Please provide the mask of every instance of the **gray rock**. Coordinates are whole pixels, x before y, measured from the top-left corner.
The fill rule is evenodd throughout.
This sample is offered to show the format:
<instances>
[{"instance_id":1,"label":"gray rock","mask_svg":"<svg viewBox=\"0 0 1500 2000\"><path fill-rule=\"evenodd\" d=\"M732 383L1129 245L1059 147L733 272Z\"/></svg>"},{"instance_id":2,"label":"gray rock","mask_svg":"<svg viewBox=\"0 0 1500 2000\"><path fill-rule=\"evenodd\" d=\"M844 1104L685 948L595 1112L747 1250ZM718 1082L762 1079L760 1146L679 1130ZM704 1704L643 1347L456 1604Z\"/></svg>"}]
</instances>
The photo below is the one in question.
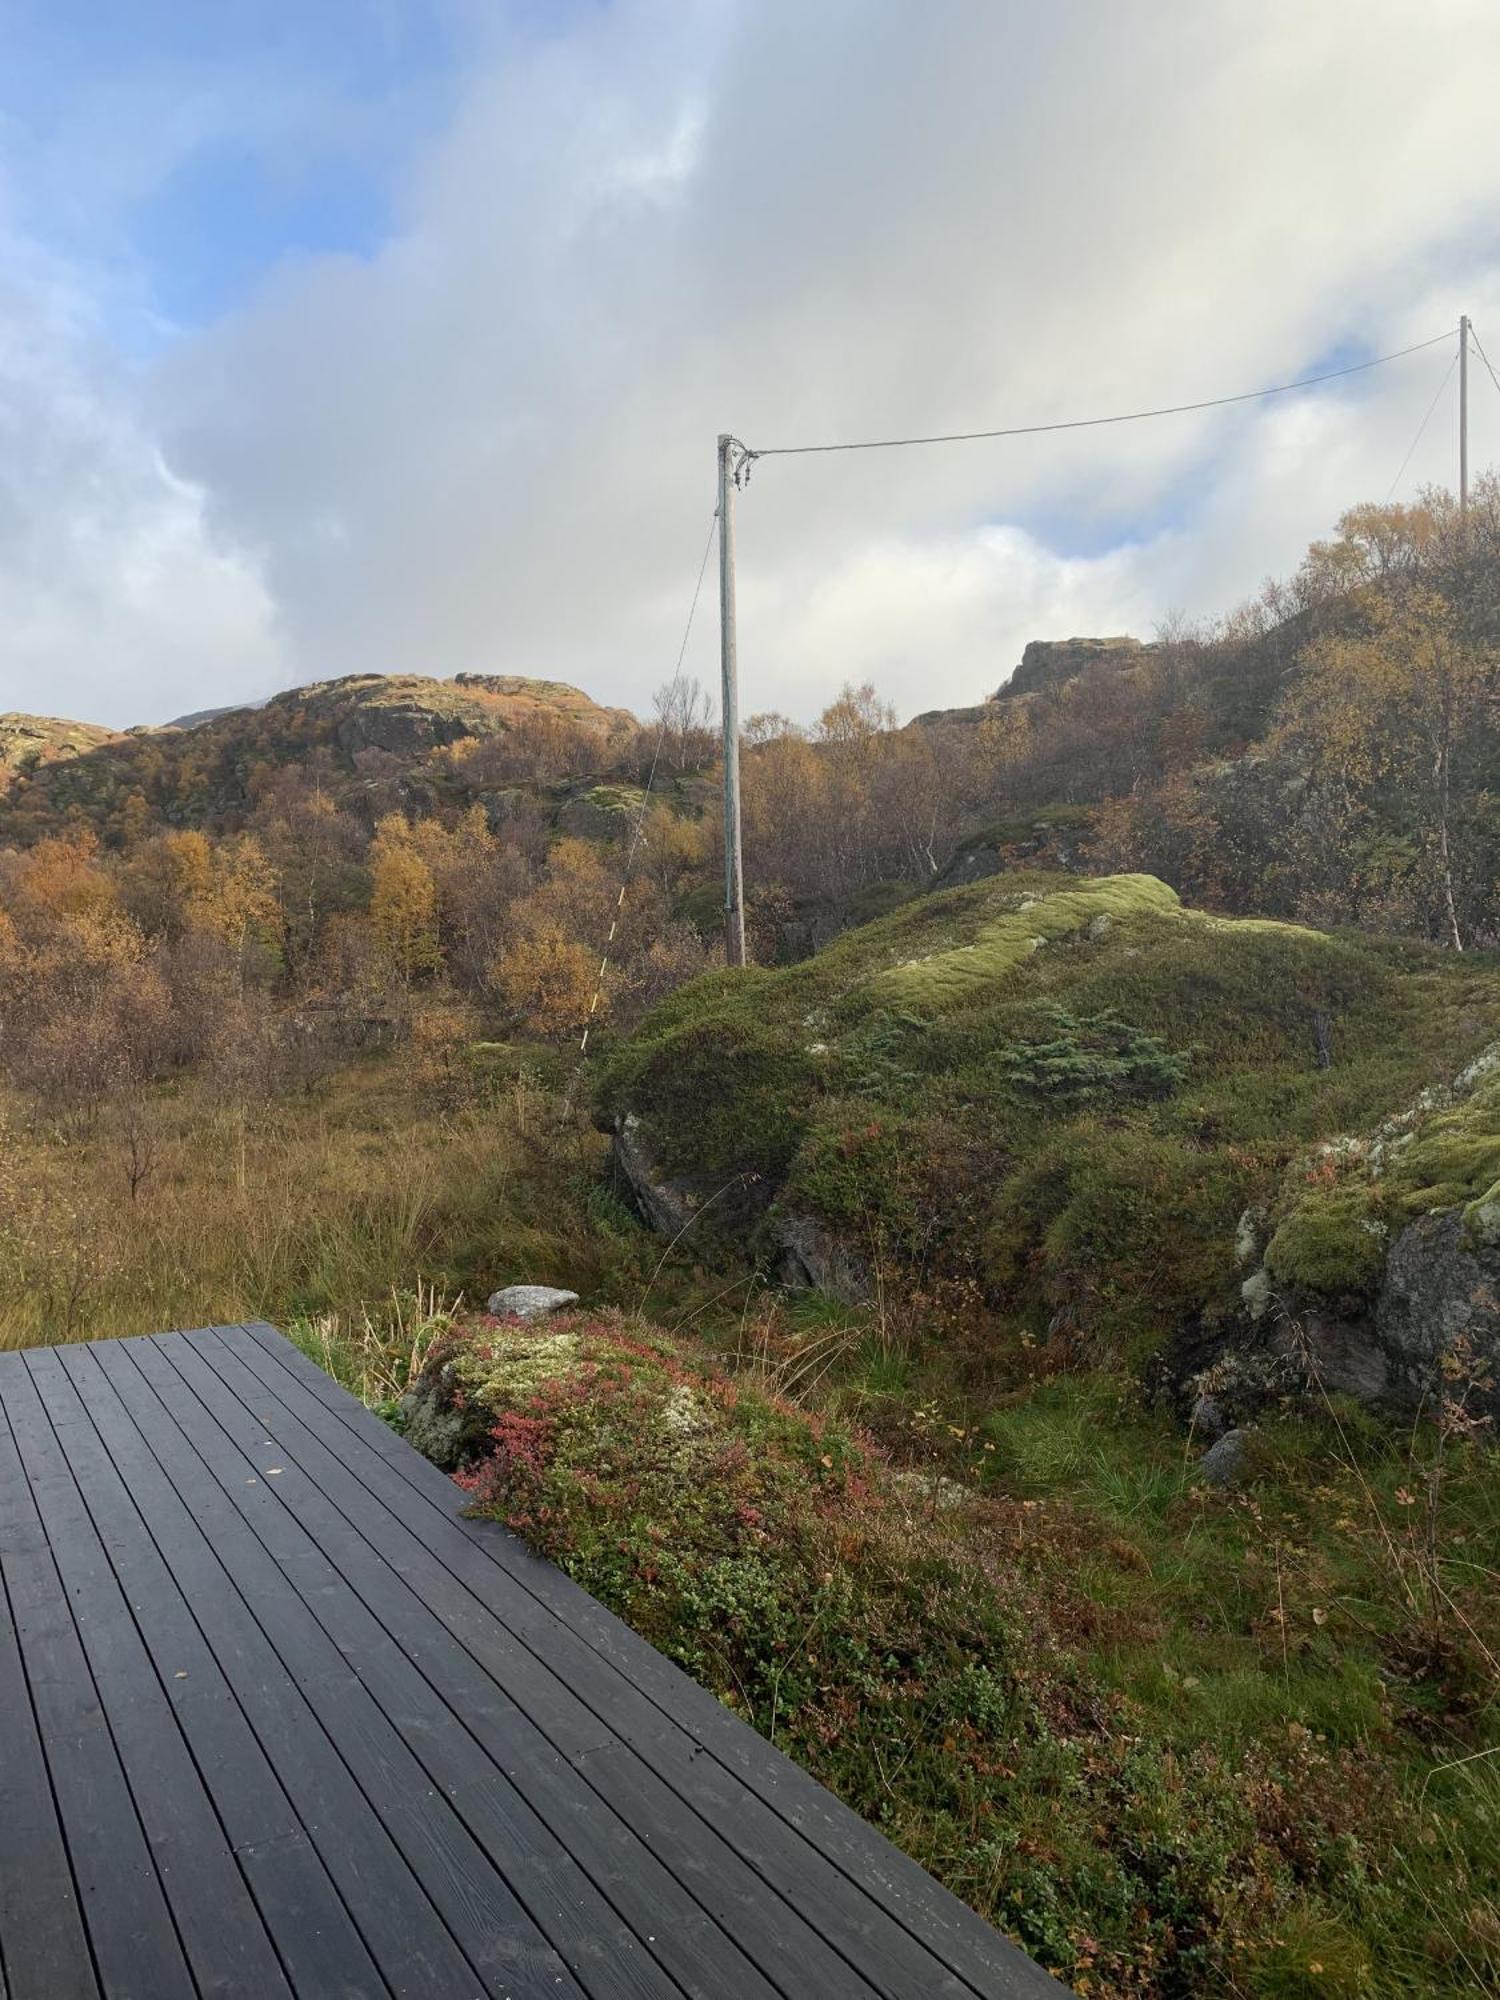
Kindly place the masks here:
<instances>
[{"instance_id":1,"label":"gray rock","mask_svg":"<svg viewBox=\"0 0 1500 2000\"><path fill-rule=\"evenodd\" d=\"M1225 1433L1204 1455L1197 1466L1197 1479L1203 1483L1222 1489L1234 1488L1243 1481L1248 1470L1248 1447L1252 1432L1246 1428L1236 1428Z\"/></svg>"},{"instance_id":2,"label":"gray rock","mask_svg":"<svg viewBox=\"0 0 1500 2000\"><path fill-rule=\"evenodd\" d=\"M1495 1411L1500 1405L1494 1385L1500 1378L1500 1252L1484 1240L1486 1230L1467 1227L1463 1210L1449 1209L1422 1216L1402 1230L1391 1246L1375 1315L1375 1337L1385 1356L1399 1401L1415 1401L1434 1392L1444 1382L1444 1358L1458 1347L1467 1350L1479 1375L1489 1379L1490 1388L1469 1395L1471 1409Z\"/></svg>"},{"instance_id":3,"label":"gray rock","mask_svg":"<svg viewBox=\"0 0 1500 2000\"><path fill-rule=\"evenodd\" d=\"M874 1288L868 1267L839 1239L809 1215L785 1212L774 1218L774 1234L782 1250L778 1273L783 1283L793 1287L814 1287L846 1303L857 1304L868 1301Z\"/></svg>"},{"instance_id":4,"label":"gray rock","mask_svg":"<svg viewBox=\"0 0 1500 2000\"><path fill-rule=\"evenodd\" d=\"M1246 1208L1238 1219L1235 1236L1235 1260L1242 1268L1258 1263L1263 1253L1268 1232L1267 1217L1263 1209L1254 1206Z\"/></svg>"},{"instance_id":5,"label":"gray rock","mask_svg":"<svg viewBox=\"0 0 1500 2000\"><path fill-rule=\"evenodd\" d=\"M1241 1296L1245 1309L1252 1321L1258 1321L1264 1317L1272 1304L1274 1291L1269 1272L1260 1266L1241 1285Z\"/></svg>"},{"instance_id":6,"label":"gray rock","mask_svg":"<svg viewBox=\"0 0 1500 2000\"><path fill-rule=\"evenodd\" d=\"M1402 1399L1398 1384L1393 1381L1388 1357L1366 1317L1345 1318L1326 1310L1319 1301L1305 1301L1281 1316L1271 1336L1271 1349L1305 1391L1340 1393L1370 1404Z\"/></svg>"},{"instance_id":7,"label":"gray rock","mask_svg":"<svg viewBox=\"0 0 1500 2000\"><path fill-rule=\"evenodd\" d=\"M542 1317L579 1302L579 1295L575 1292L542 1285L518 1284L498 1290L487 1301L487 1311L494 1316L516 1318L526 1321Z\"/></svg>"},{"instance_id":8,"label":"gray rock","mask_svg":"<svg viewBox=\"0 0 1500 2000\"><path fill-rule=\"evenodd\" d=\"M495 1415L483 1400L465 1395L452 1361L440 1358L430 1363L397 1403L396 1425L410 1444L445 1471L453 1471L488 1449Z\"/></svg>"},{"instance_id":9,"label":"gray rock","mask_svg":"<svg viewBox=\"0 0 1500 2000\"><path fill-rule=\"evenodd\" d=\"M628 1112L618 1125L615 1140L616 1158L648 1222L660 1234L676 1239L694 1220L697 1204L688 1188L666 1177L659 1169L646 1142L638 1117Z\"/></svg>"}]
</instances>

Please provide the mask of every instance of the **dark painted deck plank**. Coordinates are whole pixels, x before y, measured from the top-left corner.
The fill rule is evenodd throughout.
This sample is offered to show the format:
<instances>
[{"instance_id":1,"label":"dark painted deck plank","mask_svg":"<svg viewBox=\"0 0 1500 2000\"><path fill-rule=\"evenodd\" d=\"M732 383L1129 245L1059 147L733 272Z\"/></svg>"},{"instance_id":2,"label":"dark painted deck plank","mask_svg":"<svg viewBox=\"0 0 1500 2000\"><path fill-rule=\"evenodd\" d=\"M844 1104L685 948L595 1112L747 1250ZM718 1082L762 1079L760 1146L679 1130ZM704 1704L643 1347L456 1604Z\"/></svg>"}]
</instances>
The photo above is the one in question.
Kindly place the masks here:
<instances>
[{"instance_id":1,"label":"dark painted deck plank","mask_svg":"<svg viewBox=\"0 0 1500 2000\"><path fill-rule=\"evenodd\" d=\"M113 1376L123 1368L127 1389L151 1394L126 1356L113 1353L116 1343L102 1343L67 1354L101 1434L129 1480L133 1498L189 1602L275 1771L325 1862L378 1975L373 1991L401 1996L482 1990L319 1718L312 1704L357 1683L353 1663L306 1657L295 1632L279 1632L273 1645L212 1537L157 1460L151 1409L144 1420L115 1390Z\"/></svg>"},{"instance_id":2,"label":"dark painted deck plank","mask_svg":"<svg viewBox=\"0 0 1500 2000\"><path fill-rule=\"evenodd\" d=\"M121 2000L196 2000L193 1982L54 1560L31 1499L7 1419L0 1419L0 1561L91 1946L105 1991ZM25 1369L0 1376L0 1394L8 1398Z\"/></svg>"},{"instance_id":3,"label":"dark painted deck plank","mask_svg":"<svg viewBox=\"0 0 1500 2000\"><path fill-rule=\"evenodd\" d=\"M67 1462L62 1443L35 1388L34 1371L47 1372L46 1350L18 1375L10 1374L1 1393L38 1516L72 1608L73 1616L189 1966L202 1996L263 1995L265 2000L291 2000L277 1956L206 1791L137 1627L136 1614L150 1622L156 1609L149 1598L133 1607L126 1599Z\"/></svg>"},{"instance_id":4,"label":"dark painted deck plank","mask_svg":"<svg viewBox=\"0 0 1500 2000\"><path fill-rule=\"evenodd\" d=\"M331 1453L483 1603L503 1603L502 1622L588 1693L589 1702L772 1882L793 1908L801 1908L860 1968L876 1993L973 1992L1000 2000L1057 1997L1064 1989L701 1689L565 1577L495 1525L462 1519L462 1494L268 1326L246 1326L258 1352L233 1347L293 1414L312 1425L303 1389L319 1408L316 1432ZM425 1514L410 1505L413 1491L430 1502ZM228 1329L204 1337L233 1342Z\"/></svg>"},{"instance_id":5,"label":"dark painted deck plank","mask_svg":"<svg viewBox=\"0 0 1500 2000\"><path fill-rule=\"evenodd\" d=\"M872 1986L832 1951L817 1931L788 1908L769 1924L776 1901L764 1882L711 1828L683 1809L682 1798L630 1749L585 1701L586 1691L571 1669L564 1678L514 1640L506 1624L441 1568L425 1545L348 1473L293 1413L261 1390L260 1409L275 1432L277 1453L301 1463L317 1486L344 1507L341 1566L360 1560L351 1518L363 1524L367 1576L371 1557L384 1576L383 1600L401 1618L404 1641L419 1649L461 1702L466 1690L489 1681L513 1696L547 1741L574 1763L582 1781L645 1836L663 1863L743 1946L783 1991L796 1992L810 1982L830 2000L868 1994ZM218 1342L219 1366L253 1396L256 1378L236 1360L235 1345ZM581 1663L584 1678L599 1671L591 1657ZM393 1600L388 1585L399 1579L405 1586ZM175 1365L188 1365L174 1346ZM923 1978L933 1970L924 1957Z\"/></svg>"},{"instance_id":6,"label":"dark painted deck plank","mask_svg":"<svg viewBox=\"0 0 1500 2000\"><path fill-rule=\"evenodd\" d=\"M249 1725L246 1715L153 1540L68 1371L87 1360L81 1349L41 1350L31 1369L42 1399L66 1440L68 1459L123 1589L134 1603L150 1606L140 1628L167 1691L180 1729L218 1811L227 1838L298 1993L383 1994L386 1989L300 1819ZM84 1367L98 1389L107 1387L96 1369ZM279 1687L272 1685L265 1698L279 1699Z\"/></svg>"},{"instance_id":7,"label":"dark painted deck plank","mask_svg":"<svg viewBox=\"0 0 1500 2000\"><path fill-rule=\"evenodd\" d=\"M447 1636L436 1629L439 1679L428 1678L435 1627L392 1616L388 1628L375 1613L394 1585L402 1598L410 1595L306 1478L279 1438L269 1446L265 1425L181 1342L138 1344L137 1358L177 1420L189 1431L237 1508L340 1647L359 1658L361 1676L426 1768L592 1994L637 1996L678 1990L643 1944L653 1936L668 1961L678 1957L695 1993L713 1994L751 1978L739 1954L704 1952L693 1940L707 1928L703 1914L664 1876L662 1896L641 1895L635 1836L619 1822L611 1832L599 1807L493 1681L477 1675L459 1685L456 1703L441 1671ZM573 1795L560 1838L532 1808L558 1789L572 1779ZM634 1906L640 1935L634 1935L579 1864L587 1859L612 1897ZM681 1925L685 1938L666 1938L658 1926ZM256 1473L257 1459L280 1467L278 1474Z\"/></svg>"},{"instance_id":8,"label":"dark painted deck plank","mask_svg":"<svg viewBox=\"0 0 1500 2000\"><path fill-rule=\"evenodd\" d=\"M1065 1991L560 1573L495 1524L463 1518L463 1495L271 1329L254 1325L0 1357L0 1864L0 2000L452 2000L1039 2000Z\"/></svg>"},{"instance_id":9,"label":"dark painted deck plank","mask_svg":"<svg viewBox=\"0 0 1500 2000\"><path fill-rule=\"evenodd\" d=\"M682 1989L709 2000L726 1992L772 1995L774 1991L643 1841L649 1802L632 1792L625 1817L615 1814L512 1698L514 1690L459 1648L387 1560L340 1512L290 1444L297 1427L250 1374L220 1348L218 1369L199 1351L193 1338L140 1344L142 1365L170 1366L223 1429L219 1451L208 1451L218 1467L237 1446L240 1466L277 1463L281 1472L229 1496L256 1518L257 1530L295 1581L306 1574L308 1550L317 1550L358 1595L337 1607L339 1643L357 1647L365 1678L394 1719L419 1711L426 1717L418 1754L473 1827L592 1993L661 1993L662 1971L649 1966L653 1954ZM584 1756L607 1751L613 1740L592 1718ZM486 1613L493 1650L516 1650ZM488 1760L495 1788L475 1786L477 1766ZM636 1937L602 1899L633 1912ZM498 1798L507 1799L511 1826L495 1817ZM636 1969L623 1954L632 1947L647 1965ZM804 1940L816 1971L820 1942ZM535 1877L548 1908L524 1887ZM572 1906L558 1904L557 1888L570 1889ZM619 1956L605 1962L604 1945Z\"/></svg>"},{"instance_id":10,"label":"dark painted deck plank","mask_svg":"<svg viewBox=\"0 0 1500 2000\"><path fill-rule=\"evenodd\" d=\"M405 1891L404 1873L335 1752L319 1728L293 1678L251 1616L202 1530L170 1484L140 1430L117 1397L93 1346L57 1350L105 1449L121 1474L146 1531L192 1610L192 1615L279 1783L274 1791L246 1790L243 1807L251 1824L236 1831L251 1837L244 1849L274 1868L303 1825L310 1843L323 1853L351 1924L332 1942L343 1949L333 1966L339 1994L387 2000L396 1987L365 1940L381 1941L380 1916ZM397 1973L402 1967L400 1932L393 1930L388 1940L397 1953ZM195 1707L207 1697L189 1691L183 1699ZM289 1822L282 1808L285 1800L295 1809Z\"/></svg>"},{"instance_id":11,"label":"dark painted deck plank","mask_svg":"<svg viewBox=\"0 0 1500 2000\"><path fill-rule=\"evenodd\" d=\"M0 1578L0 1725L5 1749L0 1759L0 1954L8 1987L18 1996L48 1994L60 2000L96 2000L98 1987L10 1608L8 1593ZM0 1384L20 1359L0 1357Z\"/></svg>"},{"instance_id":12,"label":"dark painted deck plank","mask_svg":"<svg viewBox=\"0 0 1500 2000\"><path fill-rule=\"evenodd\" d=\"M278 1767L288 1789L307 1780L294 1766L298 1754L314 1769L321 1794L305 1816L384 1978L398 1996L493 1994L497 2000L565 2000L579 1990L478 1852L366 1689L357 1662L340 1652L234 1510L122 1340L88 1349L115 1391L176 1499L178 1536L184 1520L210 1546L239 1608L208 1580L194 1582L195 1608L209 1596L218 1616L239 1625L241 1642L269 1648L285 1669L299 1741L288 1757L281 1714L258 1709L253 1721L264 1746L280 1737Z\"/></svg>"}]
</instances>

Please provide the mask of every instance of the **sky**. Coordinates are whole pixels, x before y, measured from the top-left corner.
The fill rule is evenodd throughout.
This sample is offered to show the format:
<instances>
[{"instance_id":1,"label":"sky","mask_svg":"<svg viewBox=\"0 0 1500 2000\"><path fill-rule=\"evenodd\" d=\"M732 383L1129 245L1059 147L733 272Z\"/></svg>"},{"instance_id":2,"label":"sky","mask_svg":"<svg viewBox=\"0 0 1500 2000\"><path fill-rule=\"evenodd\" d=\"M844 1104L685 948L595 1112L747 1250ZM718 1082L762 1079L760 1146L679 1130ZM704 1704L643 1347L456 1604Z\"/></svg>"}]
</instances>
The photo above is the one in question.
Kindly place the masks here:
<instances>
[{"instance_id":1,"label":"sky","mask_svg":"<svg viewBox=\"0 0 1500 2000\"><path fill-rule=\"evenodd\" d=\"M129 726L351 672L512 672L567 680L644 713L673 669L713 509L715 436L728 429L754 447L1047 422L1227 394L1370 358L1473 322L1500 367L1500 9L1487 0L971 0L287 0L0 0L0 707ZM759 461L737 504L742 708L810 718L849 680L871 680L902 714L983 699L1034 637L1136 632L1229 611L1357 503L1457 479L1453 342L1311 391L1214 412L1029 439ZM1471 377L1471 463L1500 458L1500 391L1477 363ZM717 683L717 625L710 579L688 650L688 670Z\"/></svg>"}]
</instances>

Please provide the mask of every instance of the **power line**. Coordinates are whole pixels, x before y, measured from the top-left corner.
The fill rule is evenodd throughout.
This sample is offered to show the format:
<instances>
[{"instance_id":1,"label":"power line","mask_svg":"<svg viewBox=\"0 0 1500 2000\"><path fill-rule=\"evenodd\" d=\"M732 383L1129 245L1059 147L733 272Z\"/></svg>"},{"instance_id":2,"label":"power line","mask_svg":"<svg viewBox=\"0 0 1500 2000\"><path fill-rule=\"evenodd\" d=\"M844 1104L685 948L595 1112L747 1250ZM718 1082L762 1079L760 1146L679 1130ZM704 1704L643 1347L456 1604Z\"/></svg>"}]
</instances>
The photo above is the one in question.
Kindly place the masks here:
<instances>
[{"instance_id":1,"label":"power line","mask_svg":"<svg viewBox=\"0 0 1500 2000\"><path fill-rule=\"evenodd\" d=\"M1176 405L1089 418L1055 421L968 432L746 449L749 461L765 457L899 448L1029 436L1142 421L1148 419L1207 410L1293 392L1377 368L1451 339L1453 333L1446 331L1429 339L1366 361L1275 386Z\"/></svg>"},{"instance_id":2,"label":"power line","mask_svg":"<svg viewBox=\"0 0 1500 2000\"><path fill-rule=\"evenodd\" d=\"M638 814L633 825L615 911L608 934L579 1047L580 1059L586 1052L588 1040L600 1001L614 943L651 799L654 782L665 741L670 713L670 700L663 703L661 719ZM669 693L680 685L683 667L718 524L718 515L716 510L711 519L672 678L668 685Z\"/></svg>"},{"instance_id":3,"label":"power line","mask_svg":"<svg viewBox=\"0 0 1500 2000\"><path fill-rule=\"evenodd\" d=\"M1471 321L1469 327L1469 333L1488 373L1498 390L1500 390L1500 378L1491 364Z\"/></svg>"},{"instance_id":4,"label":"power line","mask_svg":"<svg viewBox=\"0 0 1500 2000\"><path fill-rule=\"evenodd\" d=\"M1456 353L1451 359L1437 390L1423 418L1415 436L1385 497L1385 502L1389 502L1419 445L1458 364L1458 357Z\"/></svg>"}]
</instances>

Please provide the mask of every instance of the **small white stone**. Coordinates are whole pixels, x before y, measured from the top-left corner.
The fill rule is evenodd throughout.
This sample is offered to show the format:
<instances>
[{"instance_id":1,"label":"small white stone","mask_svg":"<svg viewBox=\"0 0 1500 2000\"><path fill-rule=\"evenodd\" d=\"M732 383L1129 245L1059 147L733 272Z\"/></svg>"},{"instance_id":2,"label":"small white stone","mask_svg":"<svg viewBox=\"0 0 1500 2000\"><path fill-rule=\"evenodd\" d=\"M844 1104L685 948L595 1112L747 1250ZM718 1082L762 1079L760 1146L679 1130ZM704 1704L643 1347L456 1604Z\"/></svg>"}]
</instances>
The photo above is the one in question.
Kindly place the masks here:
<instances>
[{"instance_id":1,"label":"small white stone","mask_svg":"<svg viewBox=\"0 0 1500 2000\"><path fill-rule=\"evenodd\" d=\"M494 1316L532 1320L579 1303L579 1295L575 1292L542 1285L520 1284L502 1288L490 1296L486 1310Z\"/></svg>"}]
</instances>

